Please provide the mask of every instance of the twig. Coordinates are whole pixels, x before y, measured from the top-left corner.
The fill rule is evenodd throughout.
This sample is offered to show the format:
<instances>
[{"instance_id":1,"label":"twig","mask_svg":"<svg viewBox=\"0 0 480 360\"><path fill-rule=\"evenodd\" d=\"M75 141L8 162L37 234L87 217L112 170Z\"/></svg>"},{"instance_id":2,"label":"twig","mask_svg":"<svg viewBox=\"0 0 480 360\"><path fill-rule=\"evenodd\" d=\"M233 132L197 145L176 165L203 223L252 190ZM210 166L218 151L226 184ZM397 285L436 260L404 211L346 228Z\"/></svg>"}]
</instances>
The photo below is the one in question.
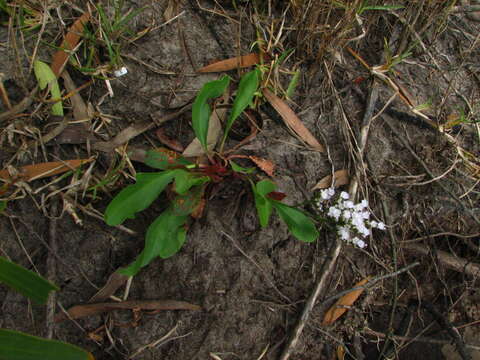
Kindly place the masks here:
<instances>
[{"instance_id":1,"label":"twig","mask_svg":"<svg viewBox=\"0 0 480 360\"><path fill-rule=\"evenodd\" d=\"M407 340L436 344L451 344L451 340L446 340L436 339L424 337L398 336L400 335L391 335L392 338L398 340ZM365 328L364 333L382 338L385 338L387 335L384 333L376 331L370 329L366 329ZM465 347L469 349L480 351L480 346L465 344Z\"/></svg>"},{"instance_id":2,"label":"twig","mask_svg":"<svg viewBox=\"0 0 480 360\"><path fill-rule=\"evenodd\" d=\"M326 286L327 280L334 267L342 246L342 242L338 237L330 249L329 254L322 267L321 272L321 276L314 289L307 301L300 317L279 359L282 360L288 360L292 354L313 308L320 293L324 291Z\"/></svg>"},{"instance_id":3,"label":"twig","mask_svg":"<svg viewBox=\"0 0 480 360\"><path fill-rule=\"evenodd\" d=\"M436 255L438 260L447 267L458 272L467 274L473 277L480 277L480 264L474 263L462 258L455 257L444 251L436 250ZM404 246L405 249L412 250L422 254L427 255L431 252L427 247L417 244L409 243Z\"/></svg>"},{"instance_id":4,"label":"twig","mask_svg":"<svg viewBox=\"0 0 480 360\"><path fill-rule=\"evenodd\" d=\"M374 278L365 284L360 286L354 287L336 294L327 298L323 301L323 305L326 305L331 302L353 291L362 290L368 290L374 286L378 282L384 280L388 278L395 277L403 273L408 271L414 267L420 265L420 262L416 262L394 272L377 277Z\"/></svg>"}]
</instances>

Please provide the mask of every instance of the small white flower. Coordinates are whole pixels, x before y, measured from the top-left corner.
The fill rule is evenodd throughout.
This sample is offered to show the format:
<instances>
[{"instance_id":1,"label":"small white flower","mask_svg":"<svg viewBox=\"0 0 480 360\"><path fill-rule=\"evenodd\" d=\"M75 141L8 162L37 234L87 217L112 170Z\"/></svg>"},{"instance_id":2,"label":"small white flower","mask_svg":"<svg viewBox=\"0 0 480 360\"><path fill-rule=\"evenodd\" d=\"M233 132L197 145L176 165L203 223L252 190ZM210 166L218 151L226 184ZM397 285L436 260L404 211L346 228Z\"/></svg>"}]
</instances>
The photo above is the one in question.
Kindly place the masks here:
<instances>
[{"instance_id":1,"label":"small white flower","mask_svg":"<svg viewBox=\"0 0 480 360\"><path fill-rule=\"evenodd\" d=\"M356 238L353 240L357 239L358 240L354 241L354 244L360 248L364 248L366 247L366 243L363 240Z\"/></svg>"},{"instance_id":2,"label":"small white flower","mask_svg":"<svg viewBox=\"0 0 480 360\"><path fill-rule=\"evenodd\" d=\"M362 218L368 220L370 216L370 212L368 211L365 211L361 212L361 214Z\"/></svg>"},{"instance_id":3,"label":"small white flower","mask_svg":"<svg viewBox=\"0 0 480 360\"><path fill-rule=\"evenodd\" d=\"M343 191L342 191L340 195L341 198L347 200L349 199L349 194L347 192Z\"/></svg>"},{"instance_id":4,"label":"small white flower","mask_svg":"<svg viewBox=\"0 0 480 360\"><path fill-rule=\"evenodd\" d=\"M345 201L344 202L344 207L348 209L353 209L355 206L353 202L349 200Z\"/></svg>"},{"instance_id":5,"label":"small white flower","mask_svg":"<svg viewBox=\"0 0 480 360\"><path fill-rule=\"evenodd\" d=\"M344 210L342 213L342 217L344 220L348 220L351 219L352 215L352 212L348 210Z\"/></svg>"},{"instance_id":6,"label":"small white flower","mask_svg":"<svg viewBox=\"0 0 480 360\"><path fill-rule=\"evenodd\" d=\"M333 196L335 194L335 190L333 188L329 188L321 191L320 195L322 200L330 200Z\"/></svg>"},{"instance_id":7,"label":"small white flower","mask_svg":"<svg viewBox=\"0 0 480 360\"><path fill-rule=\"evenodd\" d=\"M369 205L367 200L363 199L361 202L355 205L355 210L360 211L368 207L368 205Z\"/></svg>"},{"instance_id":8,"label":"small white flower","mask_svg":"<svg viewBox=\"0 0 480 360\"><path fill-rule=\"evenodd\" d=\"M327 215L330 217L336 218L335 219L337 222L339 218L341 215L341 210L333 206L331 207L330 207Z\"/></svg>"},{"instance_id":9,"label":"small white flower","mask_svg":"<svg viewBox=\"0 0 480 360\"><path fill-rule=\"evenodd\" d=\"M385 230L386 228L385 224L382 222L380 222L377 224L377 228L380 230Z\"/></svg>"},{"instance_id":10,"label":"small white flower","mask_svg":"<svg viewBox=\"0 0 480 360\"><path fill-rule=\"evenodd\" d=\"M351 237L350 235L350 231L348 227L346 226L342 226L338 228L338 233L342 240L349 241Z\"/></svg>"},{"instance_id":11,"label":"small white flower","mask_svg":"<svg viewBox=\"0 0 480 360\"><path fill-rule=\"evenodd\" d=\"M373 228L377 228L378 226L378 222L374 220L370 221L370 226Z\"/></svg>"}]
</instances>

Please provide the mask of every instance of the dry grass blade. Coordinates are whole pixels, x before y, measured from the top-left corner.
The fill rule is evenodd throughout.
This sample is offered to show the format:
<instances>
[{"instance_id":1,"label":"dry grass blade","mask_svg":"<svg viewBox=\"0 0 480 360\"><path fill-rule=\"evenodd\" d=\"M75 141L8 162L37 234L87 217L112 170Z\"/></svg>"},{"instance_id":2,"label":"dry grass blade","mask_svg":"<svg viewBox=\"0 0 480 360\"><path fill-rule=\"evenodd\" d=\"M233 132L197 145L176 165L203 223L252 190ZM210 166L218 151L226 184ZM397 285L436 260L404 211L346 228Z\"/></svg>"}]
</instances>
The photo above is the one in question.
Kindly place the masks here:
<instances>
[{"instance_id":1,"label":"dry grass blade","mask_svg":"<svg viewBox=\"0 0 480 360\"><path fill-rule=\"evenodd\" d=\"M51 66L53 73L58 77L61 73L70 55L69 52L75 48L79 41L81 35L83 31L85 24L89 21L90 17L90 13L85 12L81 17L77 19L73 25L70 28L61 45L62 50L57 51L53 56L53 60Z\"/></svg>"},{"instance_id":2,"label":"dry grass blade","mask_svg":"<svg viewBox=\"0 0 480 360\"><path fill-rule=\"evenodd\" d=\"M333 323L347 311L350 306L354 304L354 303L359 297L363 293L364 289L363 288L358 290L354 290L348 293L339 299L337 301L326 313L323 320L322 324L323 326L330 325ZM358 287L364 285L369 281L370 277L367 277L354 285L354 287Z\"/></svg>"},{"instance_id":3,"label":"dry grass blade","mask_svg":"<svg viewBox=\"0 0 480 360\"><path fill-rule=\"evenodd\" d=\"M331 176L333 175L328 175L322 178L312 189L312 191L317 190L324 189L328 188L332 186L335 187L339 187L345 185L347 185L350 181L347 169L342 169L334 172L333 177Z\"/></svg>"},{"instance_id":4,"label":"dry grass blade","mask_svg":"<svg viewBox=\"0 0 480 360\"><path fill-rule=\"evenodd\" d=\"M203 73L214 72L220 72L227 71L239 68L243 68L252 66L257 64L260 62L260 58L259 54L255 53L250 53L250 54L232 58L216 62L212 64L200 68L197 72Z\"/></svg>"},{"instance_id":5,"label":"dry grass blade","mask_svg":"<svg viewBox=\"0 0 480 360\"><path fill-rule=\"evenodd\" d=\"M76 319L88 316L96 315L113 310L124 309L131 310L135 309L146 310L161 310L165 311L172 310L188 310L197 311L201 310L201 307L184 301L168 300L132 300L130 301L106 303L101 303L73 306L67 311L68 315L62 312L57 314L55 318L55 322L60 322L69 319Z\"/></svg>"},{"instance_id":6,"label":"dry grass blade","mask_svg":"<svg viewBox=\"0 0 480 360\"><path fill-rule=\"evenodd\" d=\"M0 171L0 179L7 181L11 181L15 178L20 178L25 181L30 181L47 177L60 174L79 167L84 164L91 162L94 159L77 159L73 160L66 160L62 161L41 163L37 164L24 166L20 168L18 174L15 176L6 169Z\"/></svg>"},{"instance_id":7,"label":"dry grass blade","mask_svg":"<svg viewBox=\"0 0 480 360\"><path fill-rule=\"evenodd\" d=\"M263 93L265 97L269 102L272 106L279 114L285 122L288 127L302 140L307 144L314 150L321 152L325 152L324 148L306 127L298 117L285 102L267 89L263 89Z\"/></svg>"}]
</instances>

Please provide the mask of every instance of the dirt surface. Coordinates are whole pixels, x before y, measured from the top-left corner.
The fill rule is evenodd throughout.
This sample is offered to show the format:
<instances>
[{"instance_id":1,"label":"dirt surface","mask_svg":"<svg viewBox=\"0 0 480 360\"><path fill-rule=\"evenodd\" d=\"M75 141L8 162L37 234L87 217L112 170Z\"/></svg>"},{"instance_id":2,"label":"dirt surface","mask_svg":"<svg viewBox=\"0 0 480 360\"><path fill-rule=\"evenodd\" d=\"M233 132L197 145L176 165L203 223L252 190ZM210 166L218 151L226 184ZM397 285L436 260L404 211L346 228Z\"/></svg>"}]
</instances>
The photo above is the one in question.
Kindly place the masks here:
<instances>
[{"instance_id":1,"label":"dirt surface","mask_svg":"<svg viewBox=\"0 0 480 360\"><path fill-rule=\"evenodd\" d=\"M315 184L334 170L345 169L360 183L359 199L368 198L375 217L389 225L389 232L374 231L365 250L345 245L293 353L291 359L336 359L339 345L343 345L349 358L377 359L391 347L382 337L390 332L400 334L405 318L411 321L391 355L401 359L460 359L447 328L425 307L413 305L428 304L459 333L464 343L478 347L478 279L460 268L455 271L442 259L443 253L477 264L479 246L479 167L480 143L478 125L466 122L448 128L447 135L427 125L396 97L383 115L372 120L365 153L364 172L351 142L358 136L372 86L366 70L344 49L339 48L322 61L299 61L302 76L291 106L310 130L328 149L328 155L310 150L290 134L285 127L263 112L263 129L253 141L242 149L242 153L268 159L277 165L275 180L289 205L301 204L311 199ZM307 244L294 240L278 217L273 218L268 228L260 230L249 185L234 180L220 184L208 202L203 218L191 222L186 245L178 254L166 260L156 259L133 278L128 297L135 300L168 299L185 301L202 306L202 311L162 311L158 313L122 311L54 324L54 337L90 350L97 359L158 359L278 359L319 276L337 234L320 227L321 236L316 243ZM123 49L123 58L129 74L111 82L115 96L106 98L95 110L115 117L93 136L107 140L131 124L163 116L189 103L204 83L218 78L218 74L197 74L195 70L215 60L248 53L256 34L243 9L239 16L233 8L225 7L232 20L198 8L195 0L179 5L177 18L164 25L167 2L129 1L126 8L150 5L133 21L132 30L139 31L155 22L163 25ZM0 215L0 254L43 275L48 273L48 259L55 258L54 282L62 289L56 293L57 310L87 302L117 269L132 262L143 247L145 230L163 208L163 198L124 225L136 235L111 227L77 208L81 226L66 210L59 214L64 204L61 196L46 196L68 184L68 178L35 195L27 189L23 198L8 202L7 210ZM453 13L440 31L434 26L424 33L424 49L418 45L406 60L395 67L396 76L416 104L430 104L424 113L440 125L464 111L477 120L480 107L479 55L479 23ZM45 151L21 149L21 135L30 140L28 129L39 128L44 135L50 128L39 115L15 120L16 134L9 140L12 128L2 122L2 168L53 160L97 156L95 168L101 178L108 172L110 157L81 145L48 143ZM0 327L46 336L46 307L32 304L23 297L1 285ZM367 276L378 277L401 269L417 261L419 265L399 275L385 278L366 291L342 318L330 326L322 326L323 313L331 304L324 299L348 289ZM393 16L378 16L363 39L349 45L371 65L381 65L384 36L394 45L401 29ZM7 76L5 84L12 103L18 103L25 95L5 26L1 28L0 69ZM123 176L95 199L69 194L73 203L92 206L102 214L113 195L132 180ZM190 111L165 125L166 132L186 146L194 137L189 125ZM104 82L99 80L80 94L95 106L107 91ZM390 86L378 80L379 96L374 113L378 113L394 94ZM131 141L132 146L159 146L154 129ZM52 50L40 47L39 58L49 61ZM28 184L35 190L49 182L49 178ZM57 249L51 249L52 226L57 232ZM88 80L84 75L71 73L78 85ZM295 44L293 33L285 38L286 48ZM289 60L291 66L303 58L299 53ZM138 171L147 169L143 164L132 163ZM459 145L469 153L459 156ZM213 9L215 4L205 1L206 8ZM417 335L425 341L409 341ZM235 70L228 74L238 80ZM410 245L422 246L424 253ZM123 287L115 295L123 297ZM33 87L33 76L26 82ZM29 70L24 58L23 70Z\"/></svg>"}]
</instances>

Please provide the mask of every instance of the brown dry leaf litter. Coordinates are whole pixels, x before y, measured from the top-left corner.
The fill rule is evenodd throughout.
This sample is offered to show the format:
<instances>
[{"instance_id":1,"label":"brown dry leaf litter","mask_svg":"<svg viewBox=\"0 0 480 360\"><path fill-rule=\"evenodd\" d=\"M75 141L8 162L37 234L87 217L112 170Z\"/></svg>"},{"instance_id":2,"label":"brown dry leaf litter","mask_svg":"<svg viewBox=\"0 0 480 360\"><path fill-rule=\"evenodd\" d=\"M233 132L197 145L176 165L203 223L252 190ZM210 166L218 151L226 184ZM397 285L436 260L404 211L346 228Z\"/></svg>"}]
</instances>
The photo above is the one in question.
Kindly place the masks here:
<instances>
[{"instance_id":1,"label":"brown dry leaf litter","mask_svg":"<svg viewBox=\"0 0 480 360\"><path fill-rule=\"evenodd\" d=\"M297 136L307 144L314 150L321 152L325 152L325 149L305 126L303 123L288 105L281 99L267 89L263 89L263 93L265 97L272 106L279 114L285 122L289 129L291 129Z\"/></svg>"},{"instance_id":2,"label":"brown dry leaf litter","mask_svg":"<svg viewBox=\"0 0 480 360\"><path fill-rule=\"evenodd\" d=\"M203 73L214 72L220 72L227 71L239 68L243 68L252 66L257 64L260 62L260 58L259 54L255 53L250 53L250 54L219 61L201 68L197 72Z\"/></svg>"},{"instance_id":3,"label":"brown dry leaf litter","mask_svg":"<svg viewBox=\"0 0 480 360\"><path fill-rule=\"evenodd\" d=\"M18 177L25 181L29 181L43 178L51 176L60 174L77 168L84 164L91 162L94 159L77 159L75 160L68 160L52 162L41 163L32 165L27 165L20 168L17 175L15 175L11 172L6 169L0 171L0 179L7 181L10 181Z\"/></svg>"},{"instance_id":4,"label":"brown dry leaf litter","mask_svg":"<svg viewBox=\"0 0 480 360\"><path fill-rule=\"evenodd\" d=\"M341 297L326 313L323 320L322 325L327 326L325 325L330 325L343 315L348 309L348 307L352 306L362 293L363 293L364 289L363 288L358 290L354 290ZM367 277L354 285L354 287L364 286L370 279L370 277Z\"/></svg>"}]
</instances>

